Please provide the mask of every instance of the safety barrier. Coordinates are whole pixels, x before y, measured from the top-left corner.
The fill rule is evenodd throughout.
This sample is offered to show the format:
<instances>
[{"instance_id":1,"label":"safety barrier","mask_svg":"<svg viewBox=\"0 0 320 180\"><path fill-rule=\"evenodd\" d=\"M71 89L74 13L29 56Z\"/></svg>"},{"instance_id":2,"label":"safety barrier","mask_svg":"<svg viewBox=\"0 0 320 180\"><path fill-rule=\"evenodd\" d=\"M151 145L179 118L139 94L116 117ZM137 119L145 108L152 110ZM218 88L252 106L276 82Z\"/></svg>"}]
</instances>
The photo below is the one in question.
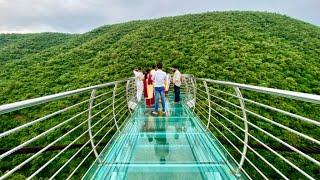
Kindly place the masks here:
<instances>
[{"instance_id":1,"label":"safety barrier","mask_svg":"<svg viewBox=\"0 0 320 180\"><path fill-rule=\"evenodd\" d=\"M319 134L320 130L319 113L320 96L309 94L215 80L196 78L191 75L184 75L183 85L181 90L185 95L185 102L203 122L205 127L216 136L237 165L236 173L245 172L249 178L260 176L265 179L279 178L288 179L292 178L291 173L296 175L300 178L314 179L318 178L320 166L319 157L302 151L300 147L320 147ZM0 180L18 175L20 170L27 174L27 180L36 177L60 178L69 179L73 176L82 176L94 160L98 161L102 151L118 135L133 109L138 105L135 96L136 89L134 79L130 78L123 80L89 87L42 97L4 105L0 106L0 117L9 129L1 129L0 138ZM287 154L272 148L276 145L284 147L290 150ZM32 147L37 147L35 152L23 154ZM264 149L255 148L257 144L261 145Z\"/></svg>"},{"instance_id":2,"label":"safety barrier","mask_svg":"<svg viewBox=\"0 0 320 180\"><path fill-rule=\"evenodd\" d=\"M45 177L49 177L50 179L57 178L60 173L64 172L63 178L71 178L79 169L84 163L88 164L92 163L95 159L89 158L92 153L97 159L101 150L117 132L121 131L121 126L130 115L131 110L128 106L129 102L136 104L134 78L130 78L123 80L89 87L23 101L0 106L0 115L1 121L7 120L9 124L11 119L17 119L26 117L34 118L34 120L27 119L22 123L10 129L6 129L0 133L1 144L1 148L3 152L0 156L0 162L2 170L5 169L0 179L11 177L19 174L13 174L24 167L24 171L28 171L29 177L24 177L30 179L35 177L40 173L47 173ZM25 148L28 148L37 146L40 150L30 155L20 155L19 151L23 152ZM31 167L38 163L37 169L27 170L29 162ZM50 151L57 143L61 149L54 148L55 151ZM54 165L55 171L47 171L53 168L49 165ZM81 144L74 150L70 149L76 145ZM69 159L60 159L62 154ZM58 160L62 163L58 165L53 162ZM74 153L67 156L70 150ZM80 161L76 161L79 157L83 157ZM70 164L75 160L77 164ZM48 124L53 125L47 128ZM58 143L62 141L65 143ZM18 160L22 161L16 162Z\"/></svg>"}]
</instances>

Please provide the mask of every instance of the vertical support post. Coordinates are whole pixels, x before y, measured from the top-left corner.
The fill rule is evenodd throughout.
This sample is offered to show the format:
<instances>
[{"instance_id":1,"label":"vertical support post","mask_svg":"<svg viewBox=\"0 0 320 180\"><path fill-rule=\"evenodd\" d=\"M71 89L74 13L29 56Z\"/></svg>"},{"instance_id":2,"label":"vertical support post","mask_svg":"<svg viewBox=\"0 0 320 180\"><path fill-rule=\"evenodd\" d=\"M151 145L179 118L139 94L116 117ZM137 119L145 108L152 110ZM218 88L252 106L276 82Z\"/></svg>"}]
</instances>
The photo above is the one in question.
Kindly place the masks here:
<instances>
[{"instance_id":1,"label":"vertical support post","mask_svg":"<svg viewBox=\"0 0 320 180\"><path fill-rule=\"evenodd\" d=\"M116 126L118 132L120 132L119 129L118 124L116 119L115 106L115 99L118 82L117 84L116 82L113 90L113 96L112 100L113 100L112 106L113 110L113 116L114 122Z\"/></svg>"},{"instance_id":2,"label":"vertical support post","mask_svg":"<svg viewBox=\"0 0 320 180\"><path fill-rule=\"evenodd\" d=\"M88 130L90 131L88 131L91 144L91 145L93 149L94 154L96 158L99 158L99 155L98 155L96 147L93 140L91 125L92 113L92 107L94 102L94 98L96 94L96 89L93 89L91 93L89 104L88 119ZM100 163L100 159L98 159L99 164Z\"/></svg>"},{"instance_id":3,"label":"vertical support post","mask_svg":"<svg viewBox=\"0 0 320 180\"><path fill-rule=\"evenodd\" d=\"M190 79L192 84L193 90L193 98L194 102L193 111L194 112L196 104L196 81L194 77L192 76Z\"/></svg>"},{"instance_id":4,"label":"vertical support post","mask_svg":"<svg viewBox=\"0 0 320 180\"><path fill-rule=\"evenodd\" d=\"M185 101L187 102L189 99L190 94L189 91L190 93L188 82L187 84L187 79L184 80L185 88Z\"/></svg>"},{"instance_id":5,"label":"vertical support post","mask_svg":"<svg viewBox=\"0 0 320 180\"><path fill-rule=\"evenodd\" d=\"M131 79L127 80L126 87L126 96L128 109L131 115L132 113L131 108L129 106L129 102L130 100L129 97L130 99L129 94L129 90L130 80Z\"/></svg>"},{"instance_id":6,"label":"vertical support post","mask_svg":"<svg viewBox=\"0 0 320 180\"><path fill-rule=\"evenodd\" d=\"M211 103L209 89L207 85L207 82L205 81L203 81L204 86L206 91L208 103L208 109L209 107L208 116L208 120L207 118L208 121L206 127L208 130L211 120L210 122L211 118Z\"/></svg>"},{"instance_id":7,"label":"vertical support post","mask_svg":"<svg viewBox=\"0 0 320 180\"><path fill-rule=\"evenodd\" d=\"M243 166L245 159L247 151L248 143L248 124L247 115L245 109L245 104L240 90L239 87L234 87L234 89L239 100L243 115L244 125L245 133L244 138L244 142L242 154L239 164L239 165L236 171L236 174L239 174Z\"/></svg>"}]
</instances>

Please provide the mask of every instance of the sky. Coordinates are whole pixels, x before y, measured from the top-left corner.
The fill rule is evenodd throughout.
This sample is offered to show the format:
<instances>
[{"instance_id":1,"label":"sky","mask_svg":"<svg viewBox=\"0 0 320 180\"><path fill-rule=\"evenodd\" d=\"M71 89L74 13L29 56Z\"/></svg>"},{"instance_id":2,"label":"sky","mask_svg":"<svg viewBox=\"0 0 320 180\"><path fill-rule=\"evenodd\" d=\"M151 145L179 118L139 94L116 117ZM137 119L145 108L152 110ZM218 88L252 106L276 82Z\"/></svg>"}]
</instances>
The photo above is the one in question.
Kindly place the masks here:
<instances>
[{"instance_id":1,"label":"sky","mask_svg":"<svg viewBox=\"0 0 320 180\"><path fill-rule=\"evenodd\" d=\"M274 12L287 15L291 17L305 21L315 25L320 26L320 0L156 0L64 0L0 0L0 33L22 33L47 32L83 33L103 25L124 22L132 20L159 18L160 17L212 11L241 10L248 10Z\"/></svg>"}]
</instances>

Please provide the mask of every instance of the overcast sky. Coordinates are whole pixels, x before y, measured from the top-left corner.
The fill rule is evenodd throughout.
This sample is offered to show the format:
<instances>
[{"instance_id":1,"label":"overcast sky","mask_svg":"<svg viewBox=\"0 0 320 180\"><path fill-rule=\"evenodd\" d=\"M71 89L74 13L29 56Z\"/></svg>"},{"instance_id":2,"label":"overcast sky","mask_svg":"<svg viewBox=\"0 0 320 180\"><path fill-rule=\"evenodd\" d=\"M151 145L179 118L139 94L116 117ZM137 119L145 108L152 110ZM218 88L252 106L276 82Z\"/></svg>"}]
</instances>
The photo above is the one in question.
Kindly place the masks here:
<instances>
[{"instance_id":1,"label":"overcast sky","mask_svg":"<svg viewBox=\"0 0 320 180\"><path fill-rule=\"evenodd\" d=\"M75 33L82 33L105 24L112 24L131 20L157 18L157 17L170 16L192 13L196 13L210 11L239 10L249 10L275 12L286 15L320 26L320 0L157 0L89 0L0 0L0 33L19 33L53 31Z\"/></svg>"}]
</instances>

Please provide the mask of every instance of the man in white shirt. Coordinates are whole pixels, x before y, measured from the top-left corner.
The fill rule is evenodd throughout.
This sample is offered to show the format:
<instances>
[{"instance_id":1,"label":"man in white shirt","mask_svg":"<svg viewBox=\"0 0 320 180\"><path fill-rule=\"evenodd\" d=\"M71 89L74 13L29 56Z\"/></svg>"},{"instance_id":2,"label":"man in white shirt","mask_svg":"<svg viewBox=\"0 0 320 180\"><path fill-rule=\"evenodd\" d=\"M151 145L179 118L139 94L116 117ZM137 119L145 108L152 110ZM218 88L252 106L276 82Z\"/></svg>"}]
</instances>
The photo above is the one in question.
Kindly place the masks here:
<instances>
[{"instance_id":1,"label":"man in white shirt","mask_svg":"<svg viewBox=\"0 0 320 180\"><path fill-rule=\"evenodd\" d=\"M175 103L179 103L180 99L180 94L181 78L181 74L177 67L178 66L173 66L174 71L175 71L173 76L174 92L174 101Z\"/></svg>"},{"instance_id":2,"label":"man in white shirt","mask_svg":"<svg viewBox=\"0 0 320 180\"><path fill-rule=\"evenodd\" d=\"M162 107L162 111L165 115L166 114L165 105L165 97L164 92L165 90L164 85L166 78L166 74L163 70L162 72L162 63L158 63L158 68L157 70L152 77L154 83L155 95L155 111L153 112L152 113L156 115L158 114L159 100L159 95L160 93Z\"/></svg>"}]
</instances>

